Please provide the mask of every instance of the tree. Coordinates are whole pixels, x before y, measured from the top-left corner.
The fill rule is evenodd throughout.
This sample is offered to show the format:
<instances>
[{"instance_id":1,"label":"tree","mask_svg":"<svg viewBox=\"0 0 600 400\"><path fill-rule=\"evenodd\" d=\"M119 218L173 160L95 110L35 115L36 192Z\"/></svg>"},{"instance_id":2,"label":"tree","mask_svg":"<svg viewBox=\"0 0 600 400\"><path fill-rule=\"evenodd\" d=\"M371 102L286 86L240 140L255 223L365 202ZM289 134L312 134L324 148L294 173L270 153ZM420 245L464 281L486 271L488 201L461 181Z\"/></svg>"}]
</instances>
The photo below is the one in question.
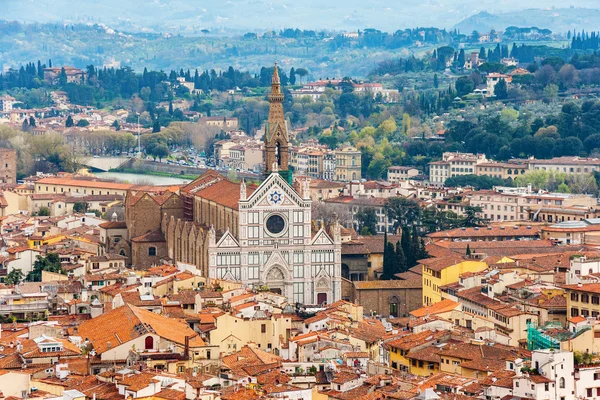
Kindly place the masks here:
<instances>
[{"instance_id":1,"label":"tree","mask_svg":"<svg viewBox=\"0 0 600 400\"><path fill-rule=\"evenodd\" d=\"M356 218L358 222L359 231L361 235L377 235L377 227L378 218L375 209L368 207L360 211L356 214Z\"/></svg>"},{"instance_id":2,"label":"tree","mask_svg":"<svg viewBox=\"0 0 600 400\"><path fill-rule=\"evenodd\" d=\"M115 128L116 131L120 131L121 129L121 127L118 121L119 120L115 120L111 126L111 127Z\"/></svg>"},{"instance_id":3,"label":"tree","mask_svg":"<svg viewBox=\"0 0 600 400\"><path fill-rule=\"evenodd\" d=\"M473 81L470 77L464 76L457 79L455 84L455 88L458 96L461 97L470 93L475 89L475 85Z\"/></svg>"},{"instance_id":4,"label":"tree","mask_svg":"<svg viewBox=\"0 0 600 400\"><path fill-rule=\"evenodd\" d=\"M37 214L39 216L50 216L50 212L49 208L45 206L41 206Z\"/></svg>"},{"instance_id":5,"label":"tree","mask_svg":"<svg viewBox=\"0 0 600 400\"><path fill-rule=\"evenodd\" d=\"M159 133L161 131L161 127L158 118L154 121L153 126L153 128L152 132L155 133Z\"/></svg>"},{"instance_id":6,"label":"tree","mask_svg":"<svg viewBox=\"0 0 600 400\"><path fill-rule=\"evenodd\" d=\"M385 232L384 237L384 243L383 266L383 272L381 276L381 280L389 280L393 279L395 274L399 272L396 263L397 261L395 249L393 244L387 241L387 232Z\"/></svg>"},{"instance_id":7,"label":"tree","mask_svg":"<svg viewBox=\"0 0 600 400\"><path fill-rule=\"evenodd\" d=\"M463 224L464 227L476 227L485 225L488 222L479 216L482 212L482 207L478 206L466 206L464 214L465 214Z\"/></svg>"},{"instance_id":8,"label":"tree","mask_svg":"<svg viewBox=\"0 0 600 400\"><path fill-rule=\"evenodd\" d=\"M436 74L434 74L433 81L433 85L435 89L436 87L436 90L439 86L439 82L438 75Z\"/></svg>"},{"instance_id":9,"label":"tree","mask_svg":"<svg viewBox=\"0 0 600 400\"><path fill-rule=\"evenodd\" d=\"M17 285L24 279L24 275L21 269L16 268L11 270L12 271L8 273L6 277L5 282L7 285Z\"/></svg>"},{"instance_id":10,"label":"tree","mask_svg":"<svg viewBox=\"0 0 600 400\"><path fill-rule=\"evenodd\" d=\"M294 67L292 67L289 74L289 81L290 85L295 85L296 83L296 72Z\"/></svg>"},{"instance_id":11,"label":"tree","mask_svg":"<svg viewBox=\"0 0 600 400\"><path fill-rule=\"evenodd\" d=\"M399 241L396 243L395 252L395 260L396 268L398 272L397 273L405 272L407 271L409 267L407 263L407 259L403 250L400 242Z\"/></svg>"},{"instance_id":12,"label":"tree","mask_svg":"<svg viewBox=\"0 0 600 400\"><path fill-rule=\"evenodd\" d=\"M501 100L509 98L508 97L508 90L506 80L502 79L500 79L496 84L494 88L494 94L496 98Z\"/></svg>"},{"instance_id":13,"label":"tree","mask_svg":"<svg viewBox=\"0 0 600 400\"><path fill-rule=\"evenodd\" d=\"M412 199L408 199L403 197L392 197L387 199L385 207L386 215L394 221L394 230L396 230L400 227L409 227L415 225L419 222L421 210L418 202Z\"/></svg>"},{"instance_id":14,"label":"tree","mask_svg":"<svg viewBox=\"0 0 600 400\"><path fill-rule=\"evenodd\" d=\"M301 80L308 75L308 70L304 68L299 68L295 70L295 74L301 78Z\"/></svg>"},{"instance_id":15,"label":"tree","mask_svg":"<svg viewBox=\"0 0 600 400\"><path fill-rule=\"evenodd\" d=\"M89 205L87 202L75 202L73 207L73 211L76 213L84 213L88 211Z\"/></svg>"},{"instance_id":16,"label":"tree","mask_svg":"<svg viewBox=\"0 0 600 400\"><path fill-rule=\"evenodd\" d=\"M66 128L72 127L74 126L74 122L71 115L69 115L66 120L65 126L68 127Z\"/></svg>"},{"instance_id":17,"label":"tree","mask_svg":"<svg viewBox=\"0 0 600 400\"><path fill-rule=\"evenodd\" d=\"M86 127L90 125L90 122L86 119L81 119L77 122L77 126L80 127Z\"/></svg>"},{"instance_id":18,"label":"tree","mask_svg":"<svg viewBox=\"0 0 600 400\"><path fill-rule=\"evenodd\" d=\"M467 244L466 252L466 256L469 256L467 257L471 256L472 253L471 252L470 246L471 245Z\"/></svg>"},{"instance_id":19,"label":"tree","mask_svg":"<svg viewBox=\"0 0 600 400\"><path fill-rule=\"evenodd\" d=\"M29 119L29 126L33 128L34 127L36 127L36 121L34 117L32 116L30 116Z\"/></svg>"},{"instance_id":20,"label":"tree","mask_svg":"<svg viewBox=\"0 0 600 400\"><path fill-rule=\"evenodd\" d=\"M58 255L57 253L49 253L44 257L38 255L35 262L34 261L33 269L27 276L27 281L34 282L40 282L42 279L42 272L45 271L56 273L64 274L64 271Z\"/></svg>"}]
</instances>

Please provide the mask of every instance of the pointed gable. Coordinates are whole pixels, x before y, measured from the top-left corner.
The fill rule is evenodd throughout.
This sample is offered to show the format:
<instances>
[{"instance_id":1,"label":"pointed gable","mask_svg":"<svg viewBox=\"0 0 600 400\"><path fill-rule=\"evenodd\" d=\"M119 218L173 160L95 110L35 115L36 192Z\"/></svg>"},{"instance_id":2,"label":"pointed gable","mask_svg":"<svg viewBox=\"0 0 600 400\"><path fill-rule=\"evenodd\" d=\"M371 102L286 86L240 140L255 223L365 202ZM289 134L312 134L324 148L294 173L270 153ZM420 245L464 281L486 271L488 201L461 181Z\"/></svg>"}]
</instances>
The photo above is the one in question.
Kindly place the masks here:
<instances>
[{"instance_id":1,"label":"pointed gable","mask_svg":"<svg viewBox=\"0 0 600 400\"><path fill-rule=\"evenodd\" d=\"M246 201L240 201L244 208L248 208L257 206L264 207L274 206L281 207L287 207L310 206L310 200L304 200L282 176L276 173L272 173L267 178L257 189L253 191Z\"/></svg>"},{"instance_id":2,"label":"pointed gable","mask_svg":"<svg viewBox=\"0 0 600 400\"><path fill-rule=\"evenodd\" d=\"M311 240L311 245L333 245L334 243L330 236L325 232L324 228L321 228L314 236L312 242Z\"/></svg>"},{"instance_id":3,"label":"pointed gable","mask_svg":"<svg viewBox=\"0 0 600 400\"><path fill-rule=\"evenodd\" d=\"M235 248L239 247L239 243L238 242L233 236L229 230L227 230L218 242L217 245L218 248Z\"/></svg>"}]
</instances>

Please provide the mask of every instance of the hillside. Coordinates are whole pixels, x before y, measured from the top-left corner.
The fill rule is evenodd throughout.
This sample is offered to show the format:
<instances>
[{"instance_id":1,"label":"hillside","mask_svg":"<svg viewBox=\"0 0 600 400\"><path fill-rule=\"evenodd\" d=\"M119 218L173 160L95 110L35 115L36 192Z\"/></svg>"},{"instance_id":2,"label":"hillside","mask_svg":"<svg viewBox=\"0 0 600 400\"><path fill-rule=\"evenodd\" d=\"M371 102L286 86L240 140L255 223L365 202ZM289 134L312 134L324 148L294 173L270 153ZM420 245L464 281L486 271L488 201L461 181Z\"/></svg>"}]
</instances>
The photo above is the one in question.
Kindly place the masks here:
<instances>
[{"instance_id":1,"label":"hillside","mask_svg":"<svg viewBox=\"0 0 600 400\"><path fill-rule=\"evenodd\" d=\"M454 26L464 33L469 33L475 30L481 32L486 32L491 29L502 30L509 26L528 27L535 26L549 29L556 33L563 33L574 29L578 31L582 29L589 31L596 30L600 30L600 9L582 8L560 8L556 9L531 9L501 13L497 13L481 12L469 17Z\"/></svg>"}]
</instances>

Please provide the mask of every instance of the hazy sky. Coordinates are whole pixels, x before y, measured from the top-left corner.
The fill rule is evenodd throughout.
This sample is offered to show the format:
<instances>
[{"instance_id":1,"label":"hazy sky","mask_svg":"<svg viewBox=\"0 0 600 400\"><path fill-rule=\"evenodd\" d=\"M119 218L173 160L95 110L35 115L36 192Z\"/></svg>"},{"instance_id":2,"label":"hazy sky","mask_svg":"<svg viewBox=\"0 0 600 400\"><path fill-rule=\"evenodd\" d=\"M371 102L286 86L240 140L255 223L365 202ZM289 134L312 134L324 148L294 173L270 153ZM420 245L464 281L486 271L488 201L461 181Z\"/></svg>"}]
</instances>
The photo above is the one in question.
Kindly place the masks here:
<instances>
[{"instance_id":1,"label":"hazy sky","mask_svg":"<svg viewBox=\"0 0 600 400\"><path fill-rule=\"evenodd\" d=\"M494 13L514 11L525 8L578 7L600 8L600 0L576 0L569 2L554 0L369 0L212 0L77 0L0 0L3 4L0 19L35 21L96 21L136 29L149 28L153 30L184 30L192 26L197 27L250 30L255 29L279 29L283 27L295 27L309 29L355 29L371 27L387 30L393 30L419 26L433 26L450 28L465 18L482 11Z\"/></svg>"}]
</instances>

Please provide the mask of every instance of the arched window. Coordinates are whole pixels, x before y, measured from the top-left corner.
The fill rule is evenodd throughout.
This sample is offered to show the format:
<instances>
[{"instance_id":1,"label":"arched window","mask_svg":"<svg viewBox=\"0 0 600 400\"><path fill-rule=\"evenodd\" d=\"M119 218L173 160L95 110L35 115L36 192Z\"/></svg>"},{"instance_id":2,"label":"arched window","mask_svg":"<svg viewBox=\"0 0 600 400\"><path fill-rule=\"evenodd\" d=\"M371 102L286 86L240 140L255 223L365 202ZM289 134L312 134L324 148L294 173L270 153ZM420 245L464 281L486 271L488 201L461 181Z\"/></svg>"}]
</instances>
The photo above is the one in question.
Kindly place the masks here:
<instances>
[{"instance_id":1,"label":"arched window","mask_svg":"<svg viewBox=\"0 0 600 400\"><path fill-rule=\"evenodd\" d=\"M559 380L559 388L563 389L564 387L565 389L565 378L563 377L562 376Z\"/></svg>"},{"instance_id":2,"label":"arched window","mask_svg":"<svg viewBox=\"0 0 600 400\"><path fill-rule=\"evenodd\" d=\"M156 247L149 247L148 250L148 256L156 256L157 252Z\"/></svg>"},{"instance_id":3,"label":"arched window","mask_svg":"<svg viewBox=\"0 0 600 400\"><path fill-rule=\"evenodd\" d=\"M127 256L125 250L123 249L121 249L119 253L120 255L125 257Z\"/></svg>"},{"instance_id":4,"label":"arched window","mask_svg":"<svg viewBox=\"0 0 600 400\"><path fill-rule=\"evenodd\" d=\"M152 336L147 336L145 339L145 349L148 350L152 350L154 346L154 340Z\"/></svg>"}]
</instances>

